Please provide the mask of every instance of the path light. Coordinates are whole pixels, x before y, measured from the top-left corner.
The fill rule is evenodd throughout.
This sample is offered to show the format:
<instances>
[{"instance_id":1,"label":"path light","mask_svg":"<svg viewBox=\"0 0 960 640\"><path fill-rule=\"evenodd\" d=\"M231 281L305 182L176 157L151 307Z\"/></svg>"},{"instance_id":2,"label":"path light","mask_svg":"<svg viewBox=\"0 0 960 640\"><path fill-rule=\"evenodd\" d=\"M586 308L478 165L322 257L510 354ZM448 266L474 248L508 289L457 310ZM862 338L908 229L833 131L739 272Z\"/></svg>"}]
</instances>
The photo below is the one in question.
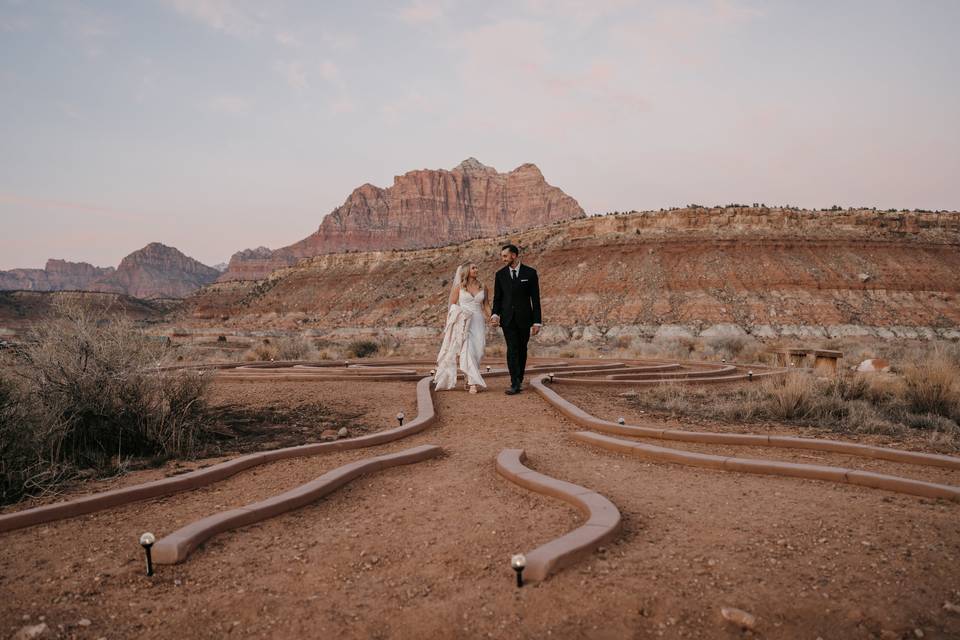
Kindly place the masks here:
<instances>
[{"instance_id":1,"label":"path light","mask_svg":"<svg viewBox=\"0 0 960 640\"><path fill-rule=\"evenodd\" d=\"M554 375L555 374L551 373L549 374L548 375L548 380L551 385L554 381Z\"/></svg>"},{"instance_id":2,"label":"path light","mask_svg":"<svg viewBox=\"0 0 960 640\"><path fill-rule=\"evenodd\" d=\"M151 553L151 548L155 542L155 535L149 532L145 532L141 536L139 541L140 545L144 548L146 557L147 576L151 576L154 574Z\"/></svg>"},{"instance_id":3,"label":"path light","mask_svg":"<svg viewBox=\"0 0 960 640\"><path fill-rule=\"evenodd\" d=\"M754 375L752 370L748 371L748 378L751 382L753 379L753 375Z\"/></svg>"},{"instance_id":4,"label":"path light","mask_svg":"<svg viewBox=\"0 0 960 640\"><path fill-rule=\"evenodd\" d=\"M620 425L625 425L625 421L624 417L620 417L617 419L617 423Z\"/></svg>"},{"instance_id":5,"label":"path light","mask_svg":"<svg viewBox=\"0 0 960 640\"><path fill-rule=\"evenodd\" d=\"M517 587L523 587L523 582L522 573L526 565L526 560L524 554L517 554L512 556L511 561L511 566L516 573L517 581Z\"/></svg>"},{"instance_id":6,"label":"path light","mask_svg":"<svg viewBox=\"0 0 960 640\"><path fill-rule=\"evenodd\" d=\"M489 373L491 372L491 368L488 364L486 367L486 372Z\"/></svg>"},{"instance_id":7,"label":"path light","mask_svg":"<svg viewBox=\"0 0 960 640\"><path fill-rule=\"evenodd\" d=\"M722 358L721 362L725 364L726 363L726 359L724 358Z\"/></svg>"},{"instance_id":8,"label":"path light","mask_svg":"<svg viewBox=\"0 0 960 640\"><path fill-rule=\"evenodd\" d=\"M402 426L405 418L405 415L403 411L399 411L396 417L400 426Z\"/></svg>"},{"instance_id":9,"label":"path light","mask_svg":"<svg viewBox=\"0 0 960 640\"><path fill-rule=\"evenodd\" d=\"M436 371L435 369L431 369L430 372L431 376L435 376L436 375Z\"/></svg>"}]
</instances>

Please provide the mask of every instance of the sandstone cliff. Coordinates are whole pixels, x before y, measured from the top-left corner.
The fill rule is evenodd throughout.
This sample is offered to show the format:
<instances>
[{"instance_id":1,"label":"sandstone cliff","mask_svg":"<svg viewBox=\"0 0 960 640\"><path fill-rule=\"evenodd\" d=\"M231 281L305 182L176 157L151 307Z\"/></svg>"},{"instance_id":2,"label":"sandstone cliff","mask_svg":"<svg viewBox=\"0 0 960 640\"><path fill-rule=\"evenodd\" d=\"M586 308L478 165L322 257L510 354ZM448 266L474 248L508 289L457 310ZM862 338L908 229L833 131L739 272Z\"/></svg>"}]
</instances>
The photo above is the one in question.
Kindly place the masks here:
<instances>
[{"instance_id":1,"label":"sandstone cliff","mask_svg":"<svg viewBox=\"0 0 960 640\"><path fill-rule=\"evenodd\" d=\"M84 289L99 278L108 275L114 271L113 267L103 268L82 262L70 262L63 260L51 259L46 262L45 269L15 269L7 271L0 271L0 290L30 290L43 291L66 290L79 290Z\"/></svg>"},{"instance_id":2,"label":"sandstone cliff","mask_svg":"<svg viewBox=\"0 0 960 640\"><path fill-rule=\"evenodd\" d=\"M126 256L115 271L95 282L91 290L109 292L122 293L143 299L158 298L182 298L199 288L216 280L220 272L185 255L177 249L158 243L150 243L145 247Z\"/></svg>"},{"instance_id":3,"label":"sandstone cliff","mask_svg":"<svg viewBox=\"0 0 960 640\"><path fill-rule=\"evenodd\" d=\"M869 210L821 211L735 207L715 209L702 208L593 217L569 221L516 234L428 250L321 255L280 271L259 282L225 282L203 288L184 302L185 313L198 324L224 322L237 328L315 329L322 332L342 328L442 328L450 277L459 261L476 260L487 283L499 266L498 245L509 238L525 248L524 261L540 271L547 340L587 332L615 335L695 334L728 324L758 336L907 335L960 338L960 213L886 213Z\"/></svg>"},{"instance_id":4,"label":"sandstone cliff","mask_svg":"<svg viewBox=\"0 0 960 640\"><path fill-rule=\"evenodd\" d=\"M539 169L533 164L525 164L507 173L500 173L470 157L452 170L417 170L395 177L393 186L384 189L368 184L355 189L343 204L325 217L315 233L292 245L270 252L263 247L234 254L227 272L220 277L221 281L265 278L274 269L295 264L299 259L330 253L392 249L414 249L439 246L521 230L583 215L583 211L576 201L559 189L548 184Z\"/></svg>"},{"instance_id":5,"label":"sandstone cliff","mask_svg":"<svg viewBox=\"0 0 960 640\"><path fill-rule=\"evenodd\" d=\"M45 269L18 269L0 272L0 290L62 291L69 290L119 293L141 298L181 298L216 279L220 272L186 256L176 249L159 243L152 243L124 258L117 269L95 267L86 263L76 263L52 259L47 262Z\"/></svg>"}]
</instances>

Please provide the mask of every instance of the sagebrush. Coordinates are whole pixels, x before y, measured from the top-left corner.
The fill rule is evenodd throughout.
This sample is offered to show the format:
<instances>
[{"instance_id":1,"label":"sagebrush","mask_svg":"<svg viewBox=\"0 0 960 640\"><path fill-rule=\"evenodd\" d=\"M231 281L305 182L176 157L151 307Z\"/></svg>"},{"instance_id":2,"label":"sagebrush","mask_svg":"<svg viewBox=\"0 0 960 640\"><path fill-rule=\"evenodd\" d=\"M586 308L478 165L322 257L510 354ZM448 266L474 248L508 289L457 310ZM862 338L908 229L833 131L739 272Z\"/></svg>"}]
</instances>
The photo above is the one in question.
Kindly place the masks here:
<instances>
[{"instance_id":1,"label":"sagebrush","mask_svg":"<svg viewBox=\"0 0 960 640\"><path fill-rule=\"evenodd\" d=\"M34 326L18 349L5 357L2 391L0 395L0 452L2 471L2 502L8 502L54 485L77 470L92 469L102 473L117 469L129 457L191 455L204 437L207 413L204 399L210 378L201 371L161 369L164 346L138 330L128 318L98 316L78 306L58 305L55 316Z\"/></svg>"}]
</instances>

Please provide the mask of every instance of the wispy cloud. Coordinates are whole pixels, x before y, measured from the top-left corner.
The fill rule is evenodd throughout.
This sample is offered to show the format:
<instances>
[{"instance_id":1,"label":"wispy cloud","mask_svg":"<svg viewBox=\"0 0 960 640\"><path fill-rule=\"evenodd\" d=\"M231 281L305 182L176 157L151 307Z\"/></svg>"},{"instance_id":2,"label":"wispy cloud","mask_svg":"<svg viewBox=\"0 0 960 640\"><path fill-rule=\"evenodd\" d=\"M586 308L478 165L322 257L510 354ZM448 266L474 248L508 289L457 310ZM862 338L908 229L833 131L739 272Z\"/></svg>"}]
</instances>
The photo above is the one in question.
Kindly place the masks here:
<instances>
[{"instance_id":1,"label":"wispy cloud","mask_svg":"<svg viewBox=\"0 0 960 640\"><path fill-rule=\"evenodd\" d=\"M322 78L329 81L334 81L339 79L339 69L336 64L329 60L325 60L320 64L319 71Z\"/></svg>"},{"instance_id":2,"label":"wispy cloud","mask_svg":"<svg viewBox=\"0 0 960 640\"><path fill-rule=\"evenodd\" d=\"M420 24L434 22L438 20L444 16L449 6L448 0L415 0L398 10L397 15L403 21L412 24Z\"/></svg>"},{"instance_id":3,"label":"wispy cloud","mask_svg":"<svg viewBox=\"0 0 960 640\"><path fill-rule=\"evenodd\" d=\"M398 122L403 117L409 115L420 115L433 113L436 109L435 102L423 94L417 91L409 91L398 99L387 103L380 107L380 112L386 121L392 123Z\"/></svg>"},{"instance_id":4,"label":"wispy cloud","mask_svg":"<svg viewBox=\"0 0 960 640\"><path fill-rule=\"evenodd\" d=\"M24 16L4 15L0 14L0 31L9 32L25 32L30 28L31 22L28 18Z\"/></svg>"},{"instance_id":5,"label":"wispy cloud","mask_svg":"<svg viewBox=\"0 0 960 640\"><path fill-rule=\"evenodd\" d=\"M17 194L0 192L0 206L7 205L16 207L20 209L45 210L65 210L81 212L113 220L126 222L142 220L152 217L138 212L132 212L105 205L83 202L21 195Z\"/></svg>"},{"instance_id":6,"label":"wispy cloud","mask_svg":"<svg viewBox=\"0 0 960 640\"><path fill-rule=\"evenodd\" d=\"M255 13L236 0L166 0L167 4L180 14L212 29L236 36L249 36L259 34L262 27L260 17Z\"/></svg>"},{"instance_id":7,"label":"wispy cloud","mask_svg":"<svg viewBox=\"0 0 960 640\"><path fill-rule=\"evenodd\" d=\"M356 106L352 100L345 96L343 96L330 103L329 108L331 114L335 115L339 115L352 113L356 110Z\"/></svg>"},{"instance_id":8,"label":"wispy cloud","mask_svg":"<svg viewBox=\"0 0 960 640\"><path fill-rule=\"evenodd\" d=\"M335 50L346 50L354 48L358 42L358 38L355 34L343 31L326 31L320 36L320 40L327 46Z\"/></svg>"},{"instance_id":9,"label":"wispy cloud","mask_svg":"<svg viewBox=\"0 0 960 640\"><path fill-rule=\"evenodd\" d=\"M275 64L276 70L289 86L297 90L305 90L310 86L302 62L298 61L280 61Z\"/></svg>"},{"instance_id":10,"label":"wispy cloud","mask_svg":"<svg viewBox=\"0 0 960 640\"><path fill-rule=\"evenodd\" d=\"M211 98L205 103L205 107L210 111L233 116L240 116L245 115L250 112L251 104L248 99L238 95L222 94Z\"/></svg>"},{"instance_id":11,"label":"wispy cloud","mask_svg":"<svg viewBox=\"0 0 960 640\"><path fill-rule=\"evenodd\" d=\"M276 32L274 36L275 41L283 46L291 48L301 48L304 46L302 41L295 35L287 31Z\"/></svg>"}]
</instances>

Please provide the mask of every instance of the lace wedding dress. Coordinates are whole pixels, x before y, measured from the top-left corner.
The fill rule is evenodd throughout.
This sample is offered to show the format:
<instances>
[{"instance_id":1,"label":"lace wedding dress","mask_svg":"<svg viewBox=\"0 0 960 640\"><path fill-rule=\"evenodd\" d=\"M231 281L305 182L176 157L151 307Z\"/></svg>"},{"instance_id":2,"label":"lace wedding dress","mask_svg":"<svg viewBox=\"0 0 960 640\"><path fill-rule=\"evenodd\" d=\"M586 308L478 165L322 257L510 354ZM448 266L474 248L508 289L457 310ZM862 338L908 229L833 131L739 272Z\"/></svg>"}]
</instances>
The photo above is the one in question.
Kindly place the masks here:
<instances>
[{"instance_id":1,"label":"lace wedding dress","mask_svg":"<svg viewBox=\"0 0 960 640\"><path fill-rule=\"evenodd\" d=\"M485 351L486 325L483 313L483 303L485 295L485 289L480 290L475 296L465 289L459 291L459 303L450 305L443 337L443 341L437 359L437 370L434 379L437 390L449 390L456 386L458 365L465 375L468 385L486 386L480 372L480 362Z\"/></svg>"}]
</instances>

